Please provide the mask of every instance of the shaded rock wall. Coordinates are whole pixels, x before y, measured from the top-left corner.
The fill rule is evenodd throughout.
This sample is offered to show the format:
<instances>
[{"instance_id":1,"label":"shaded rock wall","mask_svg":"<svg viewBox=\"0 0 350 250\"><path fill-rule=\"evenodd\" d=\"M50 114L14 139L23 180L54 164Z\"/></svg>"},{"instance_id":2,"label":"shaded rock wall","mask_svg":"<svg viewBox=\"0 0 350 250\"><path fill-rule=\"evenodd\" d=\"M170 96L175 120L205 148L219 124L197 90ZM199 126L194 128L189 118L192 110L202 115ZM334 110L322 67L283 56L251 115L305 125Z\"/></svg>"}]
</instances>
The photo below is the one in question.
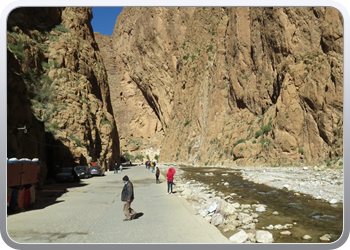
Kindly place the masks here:
<instances>
[{"instance_id":1,"label":"shaded rock wall","mask_svg":"<svg viewBox=\"0 0 350 250\"><path fill-rule=\"evenodd\" d=\"M158 154L161 144L163 136L161 124L155 112L144 97L142 92L132 80L125 69L123 64L120 64L115 53L116 48L113 42L112 37L95 32L95 37L101 52L108 76L109 87L111 92L111 101L113 108L115 120L118 128L120 143L121 154L129 153L134 156L147 156L152 159Z\"/></svg>"},{"instance_id":2,"label":"shaded rock wall","mask_svg":"<svg viewBox=\"0 0 350 250\"><path fill-rule=\"evenodd\" d=\"M319 7L313 8L302 7L298 8L217 8L174 8L133 7L124 9L117 20L111 42L114 50L117 71L116 86L132 86L135 93L141 90L142 94L134 95L134 102L147 103L154 111L164 131L160 161L170 162L174 161L201 164L252 165L274 164L281 165L317 162L341 157L343 152L343 23L341 15L336 9Z\"/></svg>"},{"instance_id":3,"label":"shaded rock wall","mask_svg":"<svg viewBox=\"0 0 350 250\"><path fill-rule=\"evenodd\" d=\"M8 137L8 157L38 157L43 163L45 173L57 164L64 167L69 167L79 164L87 164L87 159L90 155L94 161L100 161L103 166L107 168L114 166L114 161L119 159L119 140L110 99L107 74L93 34L90 22L92 18L91 8L72 8L18 8L11 12L8 19L7 45L8 53L8 103L7 107ZM15 129L25 125L28 133Z\"/></svg>"}]
</instances>

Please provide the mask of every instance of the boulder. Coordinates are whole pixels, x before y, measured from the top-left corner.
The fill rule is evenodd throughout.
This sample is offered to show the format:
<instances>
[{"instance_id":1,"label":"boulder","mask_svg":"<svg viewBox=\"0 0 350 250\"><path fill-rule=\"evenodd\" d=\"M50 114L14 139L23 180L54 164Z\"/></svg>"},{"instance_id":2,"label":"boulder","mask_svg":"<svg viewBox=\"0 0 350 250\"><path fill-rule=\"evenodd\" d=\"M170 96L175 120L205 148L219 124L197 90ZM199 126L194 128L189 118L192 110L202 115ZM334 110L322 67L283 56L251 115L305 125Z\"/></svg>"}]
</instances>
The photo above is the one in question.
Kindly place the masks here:
<instances>
[{"instance_id":1,"label":"boulder","mask_svg":"<svg viewBox=\"0 0 350 250\"><path fill-rule=\"evenodd\" d=\"M324 234L326 235L321 236L319 239L324 242L329 242L331 240L331 236L328 234Z\"/></svg>"},{"instance_id":2,"label":"boulder","mask_svg":"<svg viewBox=\"0 0 350 250\"><path fill-rule=\"evenodd\" d=\"M211 220L211 224L212 224L216 226L220 225L224 220L224 217L220 214L214 214Z\"/></svg>"},{"instance_id":3,"label":"boulder","mask_svg":"<svg viewBox=\"0 0 350 250\"><path fill-rule=\"evenodd\" d=\"M302 238L305 240L311 240L312 238L312 237L308 235L304 235Z\"/></svg>"},{"instance_id":4,"label":"boulder","mask_svg":"<svg viewBox=\"0 0 350 250\"><path fill-rule=\"evenodd\" d=\"M259 243L273 243L274 241L273 236L270 232L262 230L258 230L257 232L256 230L256 241Z\"/></svg>"},{"instance_id":5,"label":"boulder","mask_svg":"<svg viewBox=\"0 0 350 250\"><path fill-rule=\"evenodd\" d=\"M223 216L234 214L235 210L236 210L234 206L227 202L223 200L219 202L218 201L218 206L216 210L216 212L221 214Z\"/></svg>"},{"instance_id":6,"label":"boulder","mask_svg":"<svg viewBox=\"0 0 350 250\"><path fill-rule=\"evenodd\" d=\"M266 210L265 206L257 206L256 209L257 212L265 212Z\"/></svg>"},{"instance_id":7,"label":"boulder","mask_svg":"<svg viewBox=\"0 0 350 250\"><path fill-rule=\"evenodd\" d=\"M253 222L253 217L251 216L245 216L247 217L243 217L241 220L242 223L245 224L249 224Z\"/></svg>"},{"instance_id":8,"label":"boulder","mask_svg":"<svg viewBox=\"0 0 350 250\"><path fill-rule=\"evenodd\" d=\"M234 243L243 243L248 239L248 235L244 230L240 230L240 231L236 233L229 238L230 241Z\"/></svg>"},{"instance_id":9,"label":"boulder","mask_svg":"<svg viewBox=\"0 0 350 250\"><path fill-rule=\"evenodd\" d=\"M331 204L335 204L339 202L337 199L333 199L328 202Z\"/></svg>"},{"instance_id":10,"label":"boulder","mask_svg":"<svg viewBox=\"0 0 350 250\"><path fill-rule=\"evenodd\" d=\"M289 231L283 231L279 233L282 235L290 236L292 233Z\"/></svg>"},{"instance_id":11,"label":"boulder","mask_svg":"<svg viewBox=\"0 0 350 250\"><path fill-rule=\"evenodd\" d=\"M283 228L284 227L280 224L278 224L274 226L274 229L277 230L282 230Z\"/></svg>"}]
</instances>

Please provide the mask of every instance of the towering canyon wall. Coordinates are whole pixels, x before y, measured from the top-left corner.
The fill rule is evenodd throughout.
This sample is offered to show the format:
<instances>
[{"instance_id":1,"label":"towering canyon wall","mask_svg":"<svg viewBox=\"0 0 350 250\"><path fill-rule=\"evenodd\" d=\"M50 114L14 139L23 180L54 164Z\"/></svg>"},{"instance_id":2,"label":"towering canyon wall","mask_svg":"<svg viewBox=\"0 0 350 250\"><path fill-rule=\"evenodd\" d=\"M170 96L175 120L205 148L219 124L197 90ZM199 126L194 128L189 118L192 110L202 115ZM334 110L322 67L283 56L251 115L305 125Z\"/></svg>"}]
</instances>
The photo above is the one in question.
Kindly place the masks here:
<instances>
[{"instance_id":1,"label":"towering canyon wall","mask_svg":"<svg viewBox=\"0 0 350 250\"><path fill-rule=\"evenodd\" d=\"M343 153L343 18L336 9L319 7L267 8L250 7L228 8L174 8L132 7L124 9L118 18L109 45L113 52L116 77L111 85L112 104L115 108L116 120L123 119L128 122L121 126L135 125L134 131L140 131L136 122L152 124L153 130L161 128L164 138L161 146L160 161L193 163L198 164L255 165L274 164L279 165L318 162L341 157ZM122 109L134 117L121 116ZM159 120L160 126L156 125L155 119ZM124 135L130 139L134 134ZM126 97L124 104L120 101Z\"/></svg>"},{"instance_id":2,"label":"towering canyon wall","mask_svg":"<svg viewBox=\"0 0 350 250\"><path fill-rule=\"evenodd\" d=\"M114 161L119 159L119 140L110 99L107 73L95 39L90 22L92 18L91 8L75 7L67 8L19 8L12 11L8 17L7 30L7 49L8 55L7 72L8 76L7 87L7 154L9 158L14 157L20 158L25 157L32 158L37 157L43 162L42 167L43 175L54 166L69 167L79 164L86 164L87 159L90 155L94 161L99 161L106 169L114 165ZM26 126L26 131L17 129Z\"/></svg>"},{"instance_id":3,"label":"towering canyon wall","mask_svg":"<svg viewBox=\"0 0 350 250\"><path fill-rule=\"evenodd\" d=\"M116 59L118 57L115 52L117 49L116 44L110 36L95 32L95 37L100 49L104 62L107 71L111 93L111 101L113 108L115 120L118 128L120 143L120 150L123 155L129 153L135 157L142 156L139 160L143 160L143 158L148 158L153 159L159 152L163 137L163 133L161 124L156 114L143 95L142 91L138 87L132 80L125 69L123 64L118 63Z\"/></svg>"}]
</instances>

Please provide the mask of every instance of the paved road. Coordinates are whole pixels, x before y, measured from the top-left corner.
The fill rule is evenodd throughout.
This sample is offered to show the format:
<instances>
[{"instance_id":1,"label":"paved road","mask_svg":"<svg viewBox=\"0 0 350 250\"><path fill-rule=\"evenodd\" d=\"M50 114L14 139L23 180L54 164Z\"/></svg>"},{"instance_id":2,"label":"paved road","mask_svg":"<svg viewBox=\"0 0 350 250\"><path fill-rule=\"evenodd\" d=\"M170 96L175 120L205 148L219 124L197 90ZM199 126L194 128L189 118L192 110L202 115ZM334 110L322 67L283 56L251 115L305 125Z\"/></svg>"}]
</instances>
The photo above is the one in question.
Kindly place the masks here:
<instances>
[{"instance_id":1,"label":"paved road","mask_svg":"<svg viewBox=\"0 0 350 250\"><path fill-rule=\"evenodd\" d=\"M104 177L95 177L82 181L80 187L70 188L67 192L57 199L55 203L46 207L8 216L7 221L8 234L13 241L20 243L231 243L228 239L221 234L218 229L208 223L200 216L195 214L194 210L184 198L166 194L167 188L164 176L160 176L161 184L156 184L154 173L148 170L143 166L132 166L123 169L122 173L107 172ZM122 178L126 173L134 185L135 199L131 206L135 211L144 215L135 220L124 222L123 205L120 199L120 195L123 185Z\"/></svg>"}]
</instances>

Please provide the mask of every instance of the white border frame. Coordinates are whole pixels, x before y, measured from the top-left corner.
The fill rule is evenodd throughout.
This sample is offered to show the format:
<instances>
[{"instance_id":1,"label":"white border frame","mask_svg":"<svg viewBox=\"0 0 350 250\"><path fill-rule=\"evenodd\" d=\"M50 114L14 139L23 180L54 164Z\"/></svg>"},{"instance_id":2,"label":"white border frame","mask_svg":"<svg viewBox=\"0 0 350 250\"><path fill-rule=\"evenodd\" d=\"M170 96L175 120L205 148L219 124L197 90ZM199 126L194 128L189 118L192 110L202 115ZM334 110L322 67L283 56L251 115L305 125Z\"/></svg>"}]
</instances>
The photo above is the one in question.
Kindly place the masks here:
<instances>
[{"instance_id":1,"label":"white border frame","mask_svg":"<svg viewBox=\"0 0 350 250\"><path fill-rule=\"evenodd\" d=\"M72 6L114 6L118 7L147 6L230 6L234 7L243 6L271 6L288 7L293 6L298 7L321 6L326 6L333 7L339 10L343 16L344 22L344 78L343 83L344 96L350 96L349 88L346 84L349 79L349 53L348 48L350 44L348 40L349 30L349 14L344 6L349 9L350 5L347 0L330 1L324 0L317 1L313 0L302 1L298 0L292 1L281 1L265 0L267 1L250 0L244 1L244 5L240 2L225 0L207 1L209 0L189 0L168 1L150 0L146 2L139 0L128 0L126 6L124 1L101 0L97 1L87 0L62 0L57 3L41 0L26 1L26 0L13 1L9 0L2 0L0 4L1 8L1 56L2 60L1 75L2 82L0 86L1 99L2 103L0 112L3 117L7 117L7 95L6 84L7 80L6 29L7 17L12 10L18 7L52 7L63 6L67 7ZM344 129L343 133L344 137L344 143L343 147L344 153L344 215L344 225L343 234L338 241L331 243L310 243L306 244L302 243L296 243L282 244L278 243L268 244L163 244L57 244L18 244L14 242L8 237L6 227L7 220L6 215L6 208L4 205L6 198L6 167L5 162L7 149L6 140L6 132L7 128L6 119L1 119L0 124L0 131L2 140L0 154L0 158L4 164L1 169L0 182L1 204L0 208L1 234L4 241L0 246L4 249L31 249L35 250L40 249L59 249L66 247L77 249L94 249L99 248L114 249L117 247L123 247L123 249L135 249L139 248L146 249L176 249L180 248L209 249L217 248L224 249L253 249L257 248L260 250L281 249L281 248L294 250L297 247L319 250L328 249L348 249L350 243L347 242L349 234L349 217L346 210L349 206L348 192L350 185L345 179L349 179L349 172L346 168L349 158L345 153L349 147L349 140L350 132ZM343 129L347 128L350 123L349 110L349 99L343 98Z\"/></svg>"}]
</instances>

